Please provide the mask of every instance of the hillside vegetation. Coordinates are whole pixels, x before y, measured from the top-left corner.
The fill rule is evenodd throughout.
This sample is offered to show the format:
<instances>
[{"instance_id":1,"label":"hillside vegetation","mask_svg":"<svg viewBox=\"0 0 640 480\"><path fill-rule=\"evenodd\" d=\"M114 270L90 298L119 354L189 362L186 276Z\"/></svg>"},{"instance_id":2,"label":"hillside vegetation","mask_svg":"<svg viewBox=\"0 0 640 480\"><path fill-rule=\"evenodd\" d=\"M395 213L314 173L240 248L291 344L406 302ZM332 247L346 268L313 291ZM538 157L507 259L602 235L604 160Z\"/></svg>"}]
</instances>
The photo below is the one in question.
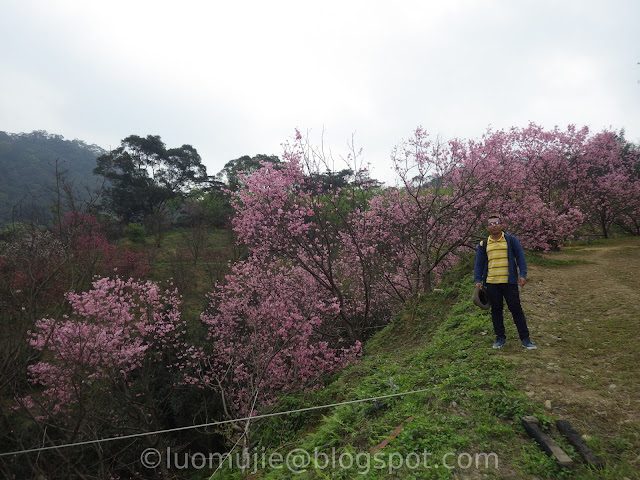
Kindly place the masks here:
<instances>
[{"instance_id":1,"label":"hillside vegetation","mask_svg":"<svg viewBox=\"0 0 640 480\"><path fill-rule=\"evenodd\" d=\"M89 145L79 140L65 140L62 136L40 131L29 133L13 134L0 131L0 223L16 218L21 219L29 216L32 210L47 210L53 202L53 192L56 180L56 163L59 167L58 173L66 172L67 177L74 180L75 188L79 194L86 193L85 187L95 188L98 184L98 178L93 175L97 157L106 151L95 145Z\"/></svg>"},{"instance_id":2,"label":"hillside vegetation","mask_svg":"<svg viewBox=\"0 0 640 480\"><path fill-rule=\"evenodd\" d=\"M489 313L480 310L471 303L472 281L469 264L453 273L446 288L421 298L366 344L362 361L346 371L326 389L290 399L278 406L284 410L426 389L421 393L330 408L311 416L307 413L278 417L262 425L261 434L263 445L270 446L266 456L278 451L285 459L289 451L323 452L333 459L333 465L320 455L315 467L300 460L300 470L293 475L289 468L259 469L252 478L409 478L442 479L455 478L528 479L637 479L640 444L640 401L637 395L638 364L636 343L640 298L632 283L640 264L640 240L634 238L577 246L543 256L530 256L529 282L522 290L523 303L538 350L528 351L520 347L513 323L506 329L510 340L502 350L490 349L493 338ZM553 437L574 460L575 469L560 469L526 434L519 421L523 415L537 415ZM605 466L603 470L592 470L554 429L554 419L568 419ZM388 463L374 463L372 451L402 425L401 431L385 447L375 451L381 460L429 454L426 462L390 468ZM228 469L212 478L229 478L241 475L238 470Z\"/></svg>"}]
</instances>

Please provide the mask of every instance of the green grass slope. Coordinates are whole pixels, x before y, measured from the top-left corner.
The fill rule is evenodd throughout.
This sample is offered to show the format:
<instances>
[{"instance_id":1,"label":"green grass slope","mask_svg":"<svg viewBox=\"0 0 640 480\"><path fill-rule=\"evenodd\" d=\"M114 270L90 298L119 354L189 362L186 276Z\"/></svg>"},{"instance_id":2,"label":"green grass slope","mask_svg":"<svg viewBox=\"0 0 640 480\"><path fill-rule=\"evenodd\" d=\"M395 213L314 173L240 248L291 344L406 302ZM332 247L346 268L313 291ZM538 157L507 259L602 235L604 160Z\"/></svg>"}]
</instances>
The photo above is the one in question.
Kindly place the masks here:
<instances>
[{"instance_id":1,"label":"green grass slope","mask_svg":"<svg viewBox=\"0 0 640 480\"><path fill-rule=\"evenodd\" d=\"M514 326L506 316L509 342L502 350L492 350L493 337L490 316L473 305L471 263L467 262L451 274L440 290L421 297L367 343L361 362L345 370L323 389L285 398L276 408L282 411L421 390L417 393L264 419L258 430L260 440L244 473L236 463L221 469L211 478L311 479L390 478L419 479L636 479L639 448L637 406L628 406L622 422L619 417L592 422L587 397L562 400L563 388L580 390L569 382L578 380L583 389L607 390L607 382L616 382L618 391L637 391L633 348L633 342L622 343L615 355L630 363L608 367L610 379L599 382L590 377L582 378L575 358L596 352L606 356L606 343L612 339L602 332L578 340L570 335L582 335L585 330L568 328L577 315L599 307L565 279L601 272L608 265L620 274L621 264L632 269L640 251L638 238L616 243L623 255L615 266L609 253L581 247L530 259L530 282L523 291L523 303L538 350L528 351L520 348ZM519 420L525 415L536 415L548 432L573 459L576 467L562 470L526 434ZM606 466L597 471L584 464L574 449L554 430L554 419L567 418L579 429L588 428L587 443ZM632 315L614 318L625 336L637 322ZM579 293L574 311L568 312L570 299L558 298L563 288ZM546 397L554 393L543 388L549 383L558 386L553 402L563 408L554 408ZM558 382L557 375L566 375L566 381ZM605 328L602 323L594 322L593 328ZM609 304L604 314L614 315Z\"/></svg>"}]
</instances>

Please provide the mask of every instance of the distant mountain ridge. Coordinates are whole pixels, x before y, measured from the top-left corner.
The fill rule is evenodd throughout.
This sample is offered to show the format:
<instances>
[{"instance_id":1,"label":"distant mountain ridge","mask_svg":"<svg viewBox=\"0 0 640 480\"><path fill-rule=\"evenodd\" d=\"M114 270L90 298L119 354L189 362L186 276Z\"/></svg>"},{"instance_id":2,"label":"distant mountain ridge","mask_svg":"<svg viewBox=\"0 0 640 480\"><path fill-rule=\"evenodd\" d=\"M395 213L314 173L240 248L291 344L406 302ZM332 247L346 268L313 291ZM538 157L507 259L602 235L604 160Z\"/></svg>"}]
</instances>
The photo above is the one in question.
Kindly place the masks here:
<instances>
[{"instance_id":1,"label":"distant mountain ridge","mask_svg":"<svg viewBox=\"0 0 640 480\"><path fill-rule=\"evenodd\" d=\"M107 151L96 145L89 145L80 140L66 140L63 136L49 133L45 131L34 131L30 133L11 133L0 131L0 223L15 220L23 220L36 210L45 211L51 206L54 199L53 189L56 183L56 162L60 171L65 172L65 180L72 181L77 191L86 191L86 187L95 188L99 183L100 179L92 173L96 165L96 158Z\"/></svg>"}]
</instances>

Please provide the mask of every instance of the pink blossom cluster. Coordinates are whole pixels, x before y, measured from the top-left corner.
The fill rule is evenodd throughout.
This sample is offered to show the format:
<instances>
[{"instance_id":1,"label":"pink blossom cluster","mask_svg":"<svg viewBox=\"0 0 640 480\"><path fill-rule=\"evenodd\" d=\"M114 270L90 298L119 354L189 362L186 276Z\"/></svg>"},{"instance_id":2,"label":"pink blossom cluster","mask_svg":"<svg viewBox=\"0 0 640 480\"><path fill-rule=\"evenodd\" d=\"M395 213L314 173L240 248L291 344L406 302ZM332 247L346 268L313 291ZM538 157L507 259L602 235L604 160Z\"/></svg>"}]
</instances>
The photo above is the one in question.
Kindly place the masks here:
<instances>
[{"instance_id":1,"label":"pink blossom cluster","mask_svg":"<svg viewBox=\"0 0 640 480\"><path fill-rule=\"evenodd\" d=\"M478 176L482 171L480 164L486 156L485 147L455 142L445 145L432 143L424 130L418 129L411 140L399 146L393 153L395 169L402 181L402 186L376 191L357 185L327 193L315 190L309 176L323 167L322 158L298 136L293 144L285 146L285 166L276 170L268 165L244 178L244 188L235 194L234 203L237 213L233 224L239 240L248 247L258 261L279 259L308 273L318 286L338 301L336 332L355 340L365 338L370 327L388 321L398 305L415 293L430 289L435 276L478 228L478 220L489 197Z\"/></svg>"},{"instance_id":2,"label":"pink blossom cluster","mask_svg":"<svg viewBox=\"0 0 640 480\"><path fill-rule=\"evenodd\" d=\"M587 127L579 129L571 125L564 131L557 128L546 130L534 123L525 128L486 133L485 140L496 144L496 154L487 158L483 165L486 175L486 184L493 194L487 206L489 211L501 212L509 230L520 238L526 248L545 250L561 247L566 240L586 232L608 236L612 225L618 223L623 229L632 224L633 212L640 202L638 173L632 165L638 165L640 157L637 149L625 152L629 145L614 132L604 131L591 136Z\"/></svg>"},{"instance_id":3,"label":"pink blossom cluster","mask_svg":"<svg viewBox=\"0 0 640 480\"><path fill-rule=\"evenodd\" d=\"M69 292L66 296L71 308L71 313L60 320L45 318L38 321L35 329L30 335L30 346L42 353L42 360L27 367L33 382L44 387L41 395L25 399L27 404L33 407L37 405L42 417L67 412L83 403L84 398L92 391L99 391L106 395L117 385L130 383L130 374L145 362L159 359L159 352L179 343L184 332L184 323L180 318L179 308L180 298L175 290L161 290L159 286L151 281L141 282L131 279L125 280L118 278L101 278L94 281L90 290L82 293Z\"/></svg>"},{"instance_id":4,"label":"pink blossom cluster","mask_svg":"<svg viewBox=\"0 0 640 480\"><path fill-rule=\"evenodd\" d=\"M252 413L252 408L263 408L275 400L280 392L312 387L319 377L333 372L354 360L360 352L360 342L345 347L339 339L331 343L323 339L322 330L327 320L336 316L339 307L336 299L327 295L318 285L309 273L298 267L288 265L284 262L267 264L254 258L236 264L223 285L209 296L209 309L200 316L209 331L206 348L190 348L182 357L179 366L184 372L187 383L219 391L224 398L228 416Z\"/></svg>"}]
</instances>

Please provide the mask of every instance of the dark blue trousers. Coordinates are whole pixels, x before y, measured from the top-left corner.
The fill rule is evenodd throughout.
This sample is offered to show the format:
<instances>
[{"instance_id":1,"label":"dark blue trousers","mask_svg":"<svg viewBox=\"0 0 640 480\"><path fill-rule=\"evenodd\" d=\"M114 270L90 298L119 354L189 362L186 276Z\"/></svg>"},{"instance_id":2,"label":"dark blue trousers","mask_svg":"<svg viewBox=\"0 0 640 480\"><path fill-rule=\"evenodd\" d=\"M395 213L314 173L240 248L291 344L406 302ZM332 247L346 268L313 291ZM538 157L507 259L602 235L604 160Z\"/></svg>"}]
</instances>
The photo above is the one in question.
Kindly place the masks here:
<instances>
[{"instance_id":1,"label":"dark blue trousers","mask_svg":"<svg viewBox=\"0 0 640 480\"><path fill-rule=\"evenodd\" d=\"M490 302L492 319L494 330L496 337L506 339L503 315L504 301L506 301L507 306L512 315L513 319L518 331L519 336L521 340L529 338L529 331L527 326L526 319L520 301L518 286L514 284L487 284L487 294Z\"/></svg>"}]
</instances>

